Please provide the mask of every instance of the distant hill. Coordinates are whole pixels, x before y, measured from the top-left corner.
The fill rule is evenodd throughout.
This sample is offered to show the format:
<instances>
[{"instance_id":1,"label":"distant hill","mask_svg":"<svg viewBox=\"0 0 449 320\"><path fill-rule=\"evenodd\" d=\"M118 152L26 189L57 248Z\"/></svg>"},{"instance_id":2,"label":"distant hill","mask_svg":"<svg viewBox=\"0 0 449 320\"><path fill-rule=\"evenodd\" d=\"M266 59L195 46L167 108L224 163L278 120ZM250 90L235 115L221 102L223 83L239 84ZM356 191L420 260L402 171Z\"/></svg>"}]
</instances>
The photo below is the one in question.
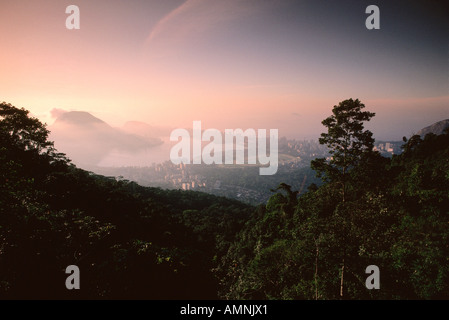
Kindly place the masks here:
<instances>
[{"instance_id":1,"label":"distant hill","mask_svg":"<svg viewBox=\"0 0 449 320\"><path fill-rule=\"evenodd\" d=\"M87 112L81 111L69 111L71 112L66 112L62 114L56 119L55 123L69 123L74 125L83 126L88 126L94 124L99 124L103 125L108 126L106 123L98 118Z\"/></svg>"},{"instance_id":2,"label":"distant hill","mask_svg":"<svg viewBox=\"0 0 449 320\"><path fill-rule=\"evenodd\" d=\"M433 133L437 135L443 134L445 129L449 127L449 119L444 119L446 120L439 121L418 131L417 135L419 135L423 137L427 134L429 133Z\"/></svg>"},{"instance_id":3,"label":"distant hill","mask_svg":"<svg viewBox=\"0 0 449 320\"><path fill-rule=\"evenodd\" d=\"M111 126L102 120L87 112L81 111L72 111L61 114L49 128L51 132L50 137L55 143L55 147L61 152L66 153L68 157L72 159L74 163L80 166L91 165L96 165L103 159L113 152L118 152L122 154L133 154L162 144L161 139L143 136L125 131Z\"/></svg>"}]
</instances>

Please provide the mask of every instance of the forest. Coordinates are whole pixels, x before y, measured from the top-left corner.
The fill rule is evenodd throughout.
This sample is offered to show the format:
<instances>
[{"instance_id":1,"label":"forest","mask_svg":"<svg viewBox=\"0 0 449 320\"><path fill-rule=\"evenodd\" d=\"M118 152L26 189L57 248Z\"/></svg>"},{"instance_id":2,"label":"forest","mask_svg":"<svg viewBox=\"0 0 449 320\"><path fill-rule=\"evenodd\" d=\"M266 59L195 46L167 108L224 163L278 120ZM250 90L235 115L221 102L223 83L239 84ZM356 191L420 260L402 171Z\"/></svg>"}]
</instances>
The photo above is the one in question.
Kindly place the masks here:
<instances>
[{"instance_id":1,"label":"forest","mask_svg":"<svg viewBox=\"0 0 449 320\"><path fill-rule=\"evenodd\" d=\"M333 107L331 115L322 122L326 129L319 142L329 148L332 157L312 160L311 167L323 181L320 185L313 184L302 194L281 180L266 205L253 206L234 200L198 192L143 187L133 182L108 178L78 168L48 140L49 130L25 109L3 102L0 109L0 299L176 299L290 300L385 299L449 299L449 133L404 137L403 152L390 158L383 157L373 149L373 134L363 127L374 115L358 100L348 99ZM65 268L70 265L79 266L81 276L81 290L67 290ZM380 289L368 290L365 285L365 267L376 264L380 271Z\"/></svg>"}]
</instances>

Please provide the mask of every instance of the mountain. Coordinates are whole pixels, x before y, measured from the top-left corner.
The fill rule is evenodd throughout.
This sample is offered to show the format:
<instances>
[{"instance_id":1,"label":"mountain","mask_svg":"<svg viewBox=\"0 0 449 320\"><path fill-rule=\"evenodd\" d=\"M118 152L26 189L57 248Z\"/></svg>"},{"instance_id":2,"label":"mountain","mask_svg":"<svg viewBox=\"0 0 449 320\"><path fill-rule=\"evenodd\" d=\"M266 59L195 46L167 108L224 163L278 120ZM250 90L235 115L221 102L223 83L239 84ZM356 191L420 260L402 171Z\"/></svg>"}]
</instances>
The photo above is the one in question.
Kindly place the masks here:
<instances>
[{"instance_id":1,"label":"mountain","mask_svg":"<svg viewBox=\"0 0 449 320\"><path fill-rule=\"evenodd\" d=\"M0 103L0 271L0 300L58 299L107 300L269 300L342 300L342 291L346 300L449 300L448 238L449 178L449 134L430 135L425 139L409 139L402 154L390 158L374 155L352 169L346 206L333 181L311 186L297 198L299 189L293 188L281 178L266 205L252 207L237 201L198 192L144 187L130 181L97 175L69 165L47 142L45 126L23 109ZM117 130L100 120L85 113L63 116L54 126L88 132L117 134ZM373 268L370 275L362 276L368 265L382 267L382 290L366 290L369 284L379 284L379 268ZM348 269L339 263L350 256ZM81 273L81 290L71 290L78 285ZM236 172L237 177L247 180L245 176ZM172 314L180 314L177 306Z\"/></svg>"},{"instance_id":2,"label":"mountain","mask_svg":"<svg viewBox=\"0 0 449 320\"><path fill-rule=\"evenodd\" d=\"M99 124L103 125L108 126L106 123L98 118L87 112L81 111L70 111L72 112L67 112L63 113L56 119L55 123L61 123L71 124L79 126L89 126L95 124Z\"/></svg>"},{"instance_id":3,"label":"mountain","mask_svg":"<svg viewBox=\"0 0 449 320\"><path fill-rule=\"evenodd\" d=\"M55 142L55 146L59 151L68 155L76 165L85 167L98 165L104 159L112 154L131 155L147 150L162 144L162 140L146 136L141 136L133 133L129 133L117 128L111 126L102 120L87 112L79 111L72 111L61 114L49 128L51 132L50 139Z\"/></svg>"},{"instance_id":4,"label":"mountain","mask_svg":"<svg viewBox=\"0 0 449 320\"><path fill-rule=\"evenodd\" d=\"M444 119L446 120L439 121L418 131L417 135L419 135L423 137L427 134L429 133L433 133L437 135L443 134L445 129L448 128L449 128L449 119Z\"/></svg>"}]
</instances>

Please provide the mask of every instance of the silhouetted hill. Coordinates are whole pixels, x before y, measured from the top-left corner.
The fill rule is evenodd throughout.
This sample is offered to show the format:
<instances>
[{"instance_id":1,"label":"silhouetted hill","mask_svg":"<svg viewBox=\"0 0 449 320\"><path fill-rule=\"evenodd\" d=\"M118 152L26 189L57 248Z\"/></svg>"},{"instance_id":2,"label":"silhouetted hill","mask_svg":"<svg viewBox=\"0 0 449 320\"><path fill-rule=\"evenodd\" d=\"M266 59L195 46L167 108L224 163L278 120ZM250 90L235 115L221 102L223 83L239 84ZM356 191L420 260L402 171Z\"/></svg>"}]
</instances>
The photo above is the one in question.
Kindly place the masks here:
<instances>
[{"instance_id":1,"label":"silhouetted hill","mask_svg":"<svg viewBox=\"0 0 449 320\"><path fill-rule=\"evenodd\" d=\"M449 128L449 119L444 119L446 120L439 121L435 123L420 130L417 134L423 137L424 136L429 133L433 133L437 135L443 134L445 129L448 128Z\"/></svg>"}]
</instances>

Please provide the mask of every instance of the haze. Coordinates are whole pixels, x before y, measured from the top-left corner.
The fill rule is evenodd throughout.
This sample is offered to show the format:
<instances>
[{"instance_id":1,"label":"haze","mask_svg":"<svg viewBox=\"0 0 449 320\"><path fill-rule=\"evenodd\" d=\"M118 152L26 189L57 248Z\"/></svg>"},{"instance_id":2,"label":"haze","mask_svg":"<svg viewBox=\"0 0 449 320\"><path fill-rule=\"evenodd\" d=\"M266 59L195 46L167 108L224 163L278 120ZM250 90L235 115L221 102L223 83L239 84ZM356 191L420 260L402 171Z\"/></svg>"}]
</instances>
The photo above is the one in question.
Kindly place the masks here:
<instances>
[{"instance_id":1,"label":"haze","mask_svg":"<svg viewBox=\"0 0 449 320\"><path fill-rule=\"evenodd\" d=\"M304 139L316 138L324 129L320 121L330 115L333 106L346 98L359 98L376 116L368 126L379 140L399 140L432 123L449 117L449 11L444 1L379 1L381 30L367 30L365 26L367 1L345 0L341 1L209 0L119 1L53 0L35 1L0 1L0 36L2 43L0 54L0 99L28 110L51 126L58 115L68 111L86 111L115 127L132 126L132 121L144 122L153 128L190 128L195 120L202 121L204 128L254 128L279 129L279 136ZM67 30L65 8L72 4L79 6L81 14L81 30Z\"/></svg>"}]
</instances>

